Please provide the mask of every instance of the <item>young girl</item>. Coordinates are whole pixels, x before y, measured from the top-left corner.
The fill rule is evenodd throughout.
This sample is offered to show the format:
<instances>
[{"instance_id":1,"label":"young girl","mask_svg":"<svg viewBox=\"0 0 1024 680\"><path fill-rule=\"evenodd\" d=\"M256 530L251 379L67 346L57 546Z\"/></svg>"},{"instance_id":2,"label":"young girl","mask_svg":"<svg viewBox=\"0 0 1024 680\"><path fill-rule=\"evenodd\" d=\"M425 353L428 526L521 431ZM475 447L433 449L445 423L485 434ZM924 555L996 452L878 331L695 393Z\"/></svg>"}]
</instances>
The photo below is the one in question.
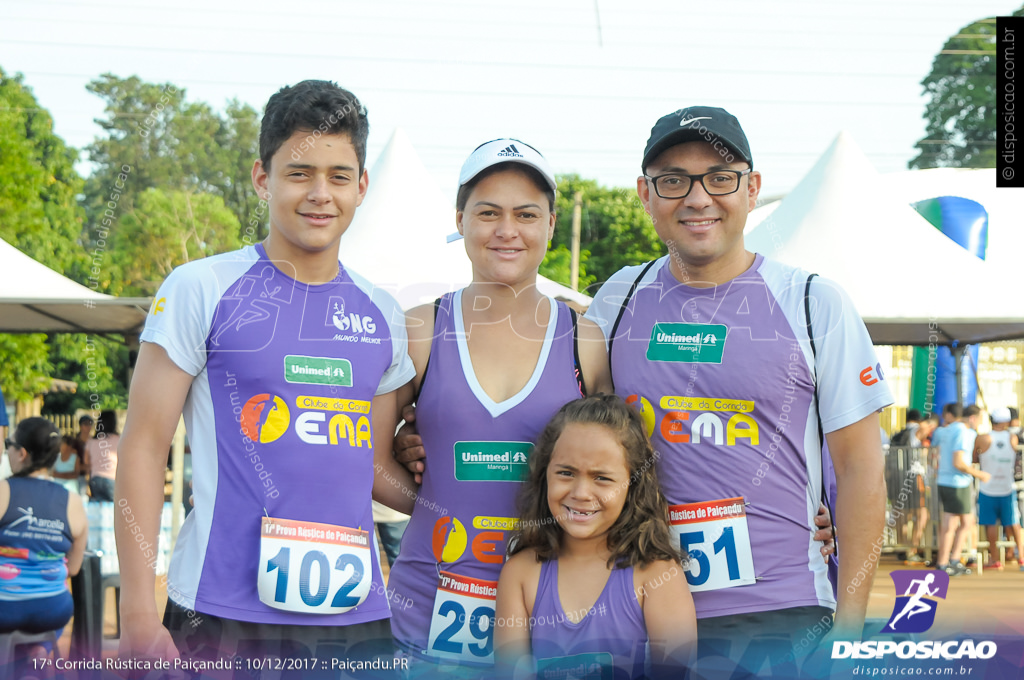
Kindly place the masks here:
<instances>
[{"instance_id":1,"label":"young girl","mask_svg":"<svg viewBox=\"0 0 1024 680\"><path fill-rule=\"evenodd\" d=\"M530 459L530 473L523 490L521 527L499 579L494 635L497 660L508 672L525 657L537 659L537 677L556 677L559 672L597 665L613 667L614 678L638 678L645 675L645 644L650 642L652 668L685 664L696 637L695 611L679 556L672 544L667 518L667 502L660 491L655 472L656 456L645 434L640 416L616 396L599 395L566 404L545 428Z\"/></svg>"}]
</instances>

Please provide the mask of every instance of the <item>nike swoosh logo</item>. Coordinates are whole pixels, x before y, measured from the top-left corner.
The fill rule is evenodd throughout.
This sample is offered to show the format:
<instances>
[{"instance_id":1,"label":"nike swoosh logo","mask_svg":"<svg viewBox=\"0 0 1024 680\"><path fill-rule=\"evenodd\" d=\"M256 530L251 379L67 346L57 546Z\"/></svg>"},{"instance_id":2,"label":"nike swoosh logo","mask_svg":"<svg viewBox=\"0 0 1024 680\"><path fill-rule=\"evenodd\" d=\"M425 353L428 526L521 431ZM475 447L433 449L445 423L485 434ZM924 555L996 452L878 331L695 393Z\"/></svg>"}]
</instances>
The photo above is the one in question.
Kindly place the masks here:
<instances>
[{"instance_id":1,"label":"nike swoosh logo","mask_svg":"<svg viewBox=\"0 0 1024 680\"><path fill-rule=\"evenodd\" d=\"M707 119L711 120L711 117L695 117L697 118L692 118L685 120L681 120L679 126L682 127L696 121Z\"/></svg>"}]
</instances>

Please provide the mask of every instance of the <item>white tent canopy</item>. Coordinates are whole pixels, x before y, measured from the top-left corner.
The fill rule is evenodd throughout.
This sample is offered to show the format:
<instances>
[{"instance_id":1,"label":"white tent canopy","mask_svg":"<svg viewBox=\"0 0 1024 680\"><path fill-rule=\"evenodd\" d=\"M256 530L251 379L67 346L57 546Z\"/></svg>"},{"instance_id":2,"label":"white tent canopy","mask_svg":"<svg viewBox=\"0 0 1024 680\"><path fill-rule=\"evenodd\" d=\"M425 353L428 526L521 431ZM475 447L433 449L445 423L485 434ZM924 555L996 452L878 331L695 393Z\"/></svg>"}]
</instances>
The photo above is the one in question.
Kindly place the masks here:
<instances>
[{"instance_id":1,"label":"white tent canopy","mask_svg":"<svg viewBox=\"0 0 1024 680\"><path fill-rule=\"evenodd\" d=\"M426 170L404 131L396 129L371 171L367 196L341 241L340 256L342 262L392 294L404 309L431 301L443 294L468 285L472 278L471 266L462 242L446 243L446 236L456 230L454 198L443 195ZM588 305L592 298L539 276L538 287L542 293Z\"/></svg>"},{"instance_id":2,"label":"white tent canopy","mask_svg":"<svg viewBox=\"0 0 1024 680\"><path fill-rule=\"evenodd\" d=\"M754 224L745 237L747 248L786 263L814 271L839 283L850 295L876 344L947 344L953 340L971 342L1024 337L1024 320L1005 297L989 295L989 290L1016 290L1010 270L982 262L935 229L894 188L894 183L881 177L845 131L839 135L801 182L782 202L754 210L747 221Z\"/></svg>"},{"instance_id":3,"label":"white tent canopy","mask_svg":"<svg viewBox=\"0 0 1024 680\"><path fill-rule=\"evenodd\" d=\"M150 298L118 298L96 292L69 279L41 264L4 241L0 239L0 332L65 332L134 334L142 329L150 303Z\"/></svg>"}]
</instances>

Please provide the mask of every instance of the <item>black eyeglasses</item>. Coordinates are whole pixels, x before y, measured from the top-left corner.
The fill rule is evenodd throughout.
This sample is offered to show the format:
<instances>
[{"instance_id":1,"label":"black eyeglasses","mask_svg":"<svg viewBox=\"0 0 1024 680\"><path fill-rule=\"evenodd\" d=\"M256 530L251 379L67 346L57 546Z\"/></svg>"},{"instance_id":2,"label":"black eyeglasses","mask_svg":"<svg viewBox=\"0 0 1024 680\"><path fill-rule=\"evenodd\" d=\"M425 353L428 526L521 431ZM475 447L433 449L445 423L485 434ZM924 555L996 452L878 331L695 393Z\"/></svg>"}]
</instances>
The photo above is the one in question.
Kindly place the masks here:
<instances>
[{"instance_id":1,"label":"black eyeglasses","mask_svg":"<svg viewBox=\"0 0 1024 680\"><path fill-rule=\"evenodd\" d=\"M22 446L12 439L6 438L5 437L4 442L5 449L8 449L12 447L17 448L23 448Z\"/></svg>"},{"instance_id":2,"label":"black eyeglasses","mask_svg":"<svg viewBox=\"0 0 1024 680\"><path fill-rule=\"evenodd\" d=\"M685 198L691 191L695 181L699 181L709 195L718 196L731 194L738 190L742 176L749 174L752 170L748 168L742 171L728 170L718 170L698 175L694 175L679 173L668 173L654 177L644 176L654 184L655 191L658 196L665 199L672 199Z\"/></svg>"}]
</instances>

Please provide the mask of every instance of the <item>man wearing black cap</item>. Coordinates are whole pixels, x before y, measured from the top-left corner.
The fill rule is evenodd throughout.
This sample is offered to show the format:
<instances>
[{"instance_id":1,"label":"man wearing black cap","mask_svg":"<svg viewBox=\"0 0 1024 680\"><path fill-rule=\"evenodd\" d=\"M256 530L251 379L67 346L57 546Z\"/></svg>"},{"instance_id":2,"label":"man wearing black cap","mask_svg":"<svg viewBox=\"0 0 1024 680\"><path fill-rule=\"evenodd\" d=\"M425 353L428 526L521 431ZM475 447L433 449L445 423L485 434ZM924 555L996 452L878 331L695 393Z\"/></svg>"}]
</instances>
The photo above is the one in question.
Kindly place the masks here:
<instances>
[{"instance_id":1,"label":"man wearing black cap","mask_svg":"<svg viewBox=\"0 0 1024 680\"><path fill-rule=\"evenodd\" d=\"M637 192L669 254L651 263L621 270L600 288L588 315L604 329L616 392L640 409L659 455L658 473L671 507L671 522L682 549L690 554L688 577L697 610L699 638L724 641L716 650L734 658L776 654L820 639L834 620L833 636L859 639L880 547L886 500L877 411L893 402L867 332L848 297L835 284L745 250L743 233L748 213L755 207L761 184L746 137L736 118L718 107L689 107L664 116L654 126L643 157ZM812 531L814 514L832 481L832 465L839 492L828 494L841 535L837 601ZM831 454L822 456L822 438Z\"/></svg>"}]
</instances>

